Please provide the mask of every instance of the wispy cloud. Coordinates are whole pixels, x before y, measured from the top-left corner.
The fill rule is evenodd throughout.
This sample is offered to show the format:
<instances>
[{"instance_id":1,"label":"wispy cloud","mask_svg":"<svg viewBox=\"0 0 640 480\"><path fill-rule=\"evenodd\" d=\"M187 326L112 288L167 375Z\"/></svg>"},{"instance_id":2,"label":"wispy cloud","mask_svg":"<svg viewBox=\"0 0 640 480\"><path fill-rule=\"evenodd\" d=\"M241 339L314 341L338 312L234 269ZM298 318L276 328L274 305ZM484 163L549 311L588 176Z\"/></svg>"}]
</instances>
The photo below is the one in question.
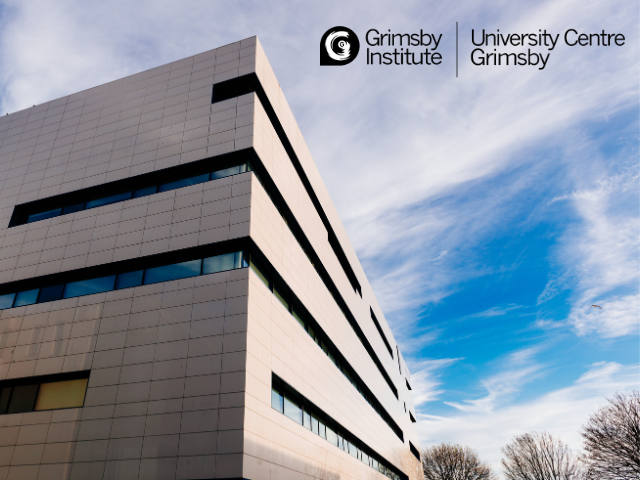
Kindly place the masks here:
<instances>
[{"instance_id":1,"label":"wispy cloud","mask_svg":"<svg viewBox=\"0 0 640 480\"><path fill-rule=\"evenodd\" d=\"M503 366L498 373L480 382L487 393L484 397L472 400L466 400L462 403L456 402L443 402L465 413L490 413L497 407L505 404L526 384L538 378L544 365L535 362L533 358L541 349L540 347L528 347L512 353L500 362Z\"/></svg>"},{"instance_id":2,"label":"wispy cloud","mask_svg":"<svg viewBox=\"0 0 640 480\"><path fill-rule=\"evenodd\" d=\"M439 377L443 369L444 369L463 359L423 359L416 362L411 362L411 368L412 396L416 407L436 399L445 391L441 389L441 382Z\"/></svg>"},{"instance_id":3,"label":"wispy cloud","mask_svg":"<svg viewBox=\"0 0 640 480\"><path fill-rule=\"evenodd\" d=\"M604 172L586 187L554 200L570 202L582 220L577 226L567 231L561 240L555 255L562 273L551 279L539 298L537 303L542 304L564 289L572 288L572 307L568 319L580 336L593 333L606 337L616 337L639 332L640 296L637 292L640 273L639 249L640 245L640 222L636 209L625 207L624 198L638 198L638 165L623 166L620 172L608 175ZM603 310L591 308L592 303L600 305Z\"/></svg>"}]
</instances>

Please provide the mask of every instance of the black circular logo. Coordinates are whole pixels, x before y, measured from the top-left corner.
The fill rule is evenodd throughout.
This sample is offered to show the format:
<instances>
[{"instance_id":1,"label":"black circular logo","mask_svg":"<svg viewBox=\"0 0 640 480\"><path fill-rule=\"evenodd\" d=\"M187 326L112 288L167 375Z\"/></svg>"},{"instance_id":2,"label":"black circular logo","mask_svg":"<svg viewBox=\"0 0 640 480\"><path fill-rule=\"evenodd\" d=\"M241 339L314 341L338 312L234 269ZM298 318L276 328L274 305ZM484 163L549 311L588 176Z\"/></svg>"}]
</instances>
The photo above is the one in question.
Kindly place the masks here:
<instances>
[{"instance_id":1,"label":"black circular logo","mask_svg":"<svg viewBox=\"0 0 640 480\"><path fill-rule=\"evenodd\" d=\"M360 47L359 39L355 33L349 28L339 26L330 29L323 35L320 44L320 65L345 65L351 63L357 57Z\"/></svg>"}]
</instances>

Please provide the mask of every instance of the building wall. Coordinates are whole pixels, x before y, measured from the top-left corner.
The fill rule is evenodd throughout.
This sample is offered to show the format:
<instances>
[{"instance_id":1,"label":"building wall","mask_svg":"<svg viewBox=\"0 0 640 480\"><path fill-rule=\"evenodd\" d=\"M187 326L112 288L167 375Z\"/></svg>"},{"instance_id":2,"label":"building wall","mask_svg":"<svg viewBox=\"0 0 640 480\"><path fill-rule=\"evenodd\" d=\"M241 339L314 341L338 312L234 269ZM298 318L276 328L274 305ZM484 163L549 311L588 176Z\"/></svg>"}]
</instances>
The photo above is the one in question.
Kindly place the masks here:
<instances>
[{"instance_id":1,"label":"building wall","mask_svg":"<svg viewBox=\"0 0 640 480\"><path fill-rule=\"evenodd\" d=\"M409 397L395 358L390 357L369 315L372 307L394 349L395 343L258 40L254 37L0 118L0 284L250 236L311 313L415 446L418 436L401 404ZM0 416L0 480L19 478L265 478L268 470L276 478L323 477L326 468L351 478L385 478L270 408L270 372L278 374L388 460L403 469L402 443L249 269L235 271L16 308L0 311L0 380L88 369L92 370L84 408ZM252 148L277 187L399 391L400 399L396 399L253 172L10 228L8 223L16 205L212 157ZM328 241L327 233L257 95L249 94L211 105L212 84L256 72L362 285L362 298L354 292Z\"/></svg>"}]
</instances>

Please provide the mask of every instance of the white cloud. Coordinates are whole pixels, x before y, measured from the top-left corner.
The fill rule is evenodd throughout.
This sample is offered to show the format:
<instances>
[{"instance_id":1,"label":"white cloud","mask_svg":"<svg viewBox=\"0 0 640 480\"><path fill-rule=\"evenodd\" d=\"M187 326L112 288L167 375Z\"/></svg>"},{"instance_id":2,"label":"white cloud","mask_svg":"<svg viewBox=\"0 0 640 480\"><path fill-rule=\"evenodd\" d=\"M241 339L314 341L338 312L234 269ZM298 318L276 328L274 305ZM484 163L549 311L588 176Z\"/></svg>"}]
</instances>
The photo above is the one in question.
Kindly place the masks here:
<instances>
[{"instance_id":1,"label":"white cloud","mask_svg":"<svg viewBox=\"0 0 640 480\"><path fill-rule=\"evenodd\" d=\"M517 393L521 390L522 386L538 378L544 366L534 361L533 357L541 351L541 346L524 348L513 352L500 361L502 365L500 372L480 382L487 394L483 397L472 400L466 400L462 403L446 401L444 403L466 413L490 413L497 407L504 405Z\"/></svg>"},{"instance_id":2,"label":"white cloud","mask_svg":"<svg viewBox=\"0 0 640 480\"><path fill-rule=\"evenodd\" d=\"M625 197L637 198L638 169L634 166L612 175L601 176L589 186L553 200L570 202L582 219L578 226L567 231L560 242L555 255L562 272L558 277L552 278L538 300L539 305L547 301L564 289L573 288L571 311L568 320L579 335L595 334L609 338L638 333L640 324L640 295L636 292L640 275L640 264L638 257L640 242L640 221L635 210L626 208L623 202ZM592 304L598 304L603 309L591 308Z\"/></svg>"},{"instance_id":3,"label":"white cloud","mask_svg":"<svg viewBox=\"0 0 640 480\"><path fill-rule=\"evenodd\" d=\"M423 360L411 363L411 368L412 398L416 407L436 399L445 391L440 388L441 382L439 378L440 372L443 369L463 359L421 359Z\"/></svg>"},{"instance_id":4,"label":"white cloud","mask_svg":"<svg viewBox=\"0 0 640 480\"><path fill-rule=\"evenodd\" d=\"M528 401L487 410L472 411L454 414L448 417L423 414L418 413L418 426L423 446L449 442L467 445L478 451L482 459L499 469L500 449L517 435L533 431L547 431L567 442L574 451L580 450L582 445L579 433L581 427L588 419L590 414L606 403L606 397L611 397L615 392L637 388L640 366L626 366L613 362L600 362L590 366L588 370L570 386L552 391Z\"/></svg>"}]
</instances>

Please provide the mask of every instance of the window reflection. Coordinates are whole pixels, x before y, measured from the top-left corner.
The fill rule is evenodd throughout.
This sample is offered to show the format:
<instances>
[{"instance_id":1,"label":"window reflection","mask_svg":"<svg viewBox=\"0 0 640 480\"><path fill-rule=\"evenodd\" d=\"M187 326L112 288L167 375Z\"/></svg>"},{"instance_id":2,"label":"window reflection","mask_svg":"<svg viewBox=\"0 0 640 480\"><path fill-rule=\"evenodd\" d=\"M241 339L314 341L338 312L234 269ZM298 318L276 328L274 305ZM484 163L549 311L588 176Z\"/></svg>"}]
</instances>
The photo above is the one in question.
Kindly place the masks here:
<instances>
[{"instance_id":1,"label":"window reflection","mask_svg":"<svg viewBox=\"0 0 640 480\"><path fill-rule=\"evenodd\" d=\"M172 264L96 278L81 280L14 293L5 294L0 296L0 310L15 307L28 305L98 293L148 284L163 282L247 267L243 252L234 252L195 260Z\"/></svg>"},{"instance_id":2,"label":"window reflection","mask_svg":"<svg viewBox=\"0 0 640 480\"><path fill-rule=\"evenodd\" d=\"M137 198L161 192L165 192L230 176L251 171L251 166L247 163L206 173L146 187L97 198L91 199L78 203L62 206L64 207L34 213L27 216L25 223L30 223L79 211L98 207L127 200L133 198Z\"/></svg>"}]
</instances>

